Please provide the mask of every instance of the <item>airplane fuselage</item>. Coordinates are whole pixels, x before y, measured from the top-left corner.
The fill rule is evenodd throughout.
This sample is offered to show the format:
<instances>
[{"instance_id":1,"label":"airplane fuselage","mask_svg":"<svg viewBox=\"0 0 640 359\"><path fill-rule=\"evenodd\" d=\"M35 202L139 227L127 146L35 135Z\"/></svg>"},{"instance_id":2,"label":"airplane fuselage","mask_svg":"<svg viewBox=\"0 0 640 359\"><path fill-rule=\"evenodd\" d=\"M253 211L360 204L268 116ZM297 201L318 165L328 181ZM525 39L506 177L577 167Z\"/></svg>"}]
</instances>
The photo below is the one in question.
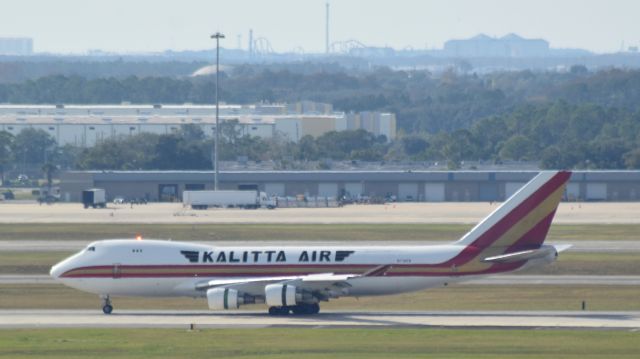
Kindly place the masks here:
<instances>
[{"instance_id":1,"label":"airplane fuselage","mask_svg":"<svg viewBox=\"0 0 640 359\"><path fill-rule=\"evenodd\" d=\"M51 274L67 285L86 292L116 296L178 296L203 297L206 293L196 288L197 284L209 280L220 279L301 276L326 273L341 274L362 274L380 267L387 267L382 275L358 277L347 280L351 287L343 294L352 296L379 295L406 292L441 286L485 275L515 270L523 266L525 261L515 265L477 264L469 265L460 258L466 247L453 244L447 245L392 247L385 246L347 247L310 246L300 247L213 247L199 244L152 240L110 240L91 243L86 249L51 269Z\"/></svg>"}]
</instances>

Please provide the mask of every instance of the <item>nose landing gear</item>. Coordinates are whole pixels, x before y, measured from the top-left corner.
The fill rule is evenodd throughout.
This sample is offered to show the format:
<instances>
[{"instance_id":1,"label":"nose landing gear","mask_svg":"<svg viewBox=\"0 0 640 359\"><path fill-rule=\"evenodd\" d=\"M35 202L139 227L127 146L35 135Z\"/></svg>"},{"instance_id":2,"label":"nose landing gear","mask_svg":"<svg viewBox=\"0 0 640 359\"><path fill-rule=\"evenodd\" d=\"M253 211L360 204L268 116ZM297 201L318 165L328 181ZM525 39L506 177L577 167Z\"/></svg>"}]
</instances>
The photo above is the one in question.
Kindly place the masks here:
<instances>
[{"instance_id":1,"label":"nose landing gear","mask_svg":"<svg viewBox=\"0 0 640 359\"><path fill-rule=\"evenodd\" d=\"M111 304L111 303L110 299L108 295L104 296L101 296L102 302L102 309L104 314L111 314L113 307Z\"/></svg>"}]
</instances>

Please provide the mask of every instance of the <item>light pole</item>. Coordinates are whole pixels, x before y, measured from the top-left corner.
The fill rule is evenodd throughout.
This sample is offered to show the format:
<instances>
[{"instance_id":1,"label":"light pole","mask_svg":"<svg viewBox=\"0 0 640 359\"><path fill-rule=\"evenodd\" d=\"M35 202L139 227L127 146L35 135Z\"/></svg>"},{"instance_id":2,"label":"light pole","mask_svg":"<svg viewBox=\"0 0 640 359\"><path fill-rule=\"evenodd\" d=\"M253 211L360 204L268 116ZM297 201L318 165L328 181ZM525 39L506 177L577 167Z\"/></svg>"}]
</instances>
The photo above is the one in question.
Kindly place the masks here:
<instances>
[{"instance_id":1,"label":"light pole","mask_svg":"<svg viewBox=\"0 0 640 359\"><path fill-rule=\"evenodd\" d=\"M219 43L220 39L224 39L225 35L219 32L214 33L211 37L216 39L216 78L215 91L216 113L215 119L216 127L215 139L214 148L214 165L215 169L214 180L214 190L218 191L218 177L219 173L218 152L219 135L220 131L219 126Z\"/></svg>"}]
</instances>

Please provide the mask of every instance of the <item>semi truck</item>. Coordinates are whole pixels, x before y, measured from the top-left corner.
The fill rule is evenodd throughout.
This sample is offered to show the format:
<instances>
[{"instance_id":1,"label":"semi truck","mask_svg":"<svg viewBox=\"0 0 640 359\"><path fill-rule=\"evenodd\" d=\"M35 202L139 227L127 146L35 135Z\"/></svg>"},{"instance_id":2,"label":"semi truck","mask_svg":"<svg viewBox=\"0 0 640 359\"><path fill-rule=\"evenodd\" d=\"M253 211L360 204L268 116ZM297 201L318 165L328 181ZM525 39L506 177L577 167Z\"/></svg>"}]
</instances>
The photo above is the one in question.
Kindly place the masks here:
<instances>
[{"instance_id":1,"label":"semi truck","mask_svg":"<svg viewBox=\"0 0 640 359\"><path fill-rule=\"evenodd\" d=\"M226 190L222 191L183 191L183 205L189 206L193 209L206 209L211 207L230 208L245 208L249 209L264 208L273 209L277 207L276 199L268 197L266 193L250 190Z\"/></svg>"},{"instance_id":2,"label":"semi truck","mask_svg":"<svg viewBox=\"0 0 640 359\"><path fill-rule=\"evenodd\" d=\"M82 190L82 202L85 209L89 207L95 208L99 207L100 208L106 208L106 192L104 189L94 188L92 189Z\"/></svg>"}]
</instances>

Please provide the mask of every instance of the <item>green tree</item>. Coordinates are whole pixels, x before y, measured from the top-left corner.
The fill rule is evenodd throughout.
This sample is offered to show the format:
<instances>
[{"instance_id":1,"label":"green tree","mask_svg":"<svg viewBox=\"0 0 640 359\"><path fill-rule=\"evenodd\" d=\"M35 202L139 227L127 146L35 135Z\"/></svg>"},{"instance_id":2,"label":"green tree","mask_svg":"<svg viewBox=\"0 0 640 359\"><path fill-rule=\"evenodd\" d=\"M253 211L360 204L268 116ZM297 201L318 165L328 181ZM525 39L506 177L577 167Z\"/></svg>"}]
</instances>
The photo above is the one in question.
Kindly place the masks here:
<instances>
[{"instance_id":1,"label":"green tree","mask_svg":"<svg viewBox=\"0 0 640 359\"><path fill-rule=\"evenodd\" d=\"M564 165L562 162L561 150L556 146L552 146L545 148L542 152L540 162L540 166L544 169L565 169Z\"/></svg>"},{"instance_id":2,"label":"green tree","mask_svg":"<svg viewBox=\"0 0 640 359\"><path fill-rule=\"evenodd\" d=\"M536 156L535 152L536 148L535 143L528 138L522 135L514 135L505 142L499 152L501 158L506 159L516 160L517 161L534 159Z\"/></svg>"},{"instance_id":3,"label":"green tree","mask_svg":"<svg viewBox=\"0 0 640 359\"><path fill-rule=\"evenodd\" d=\"M156 146L159 139L159 135L148 133L144 133L133 136L126 136L105 140L98 143L93 147L84 149L79 153L76 164L79 169L92 170L110 169L113 170L127 170L154 169L151 163L155 160Z\"/></svg>"},{"instance_id":4,"label":"green tree","mask_svg":"<svg viewBox=\"0 0 640 359\"><path fill-rule=\"evenodd\" d=\"M29 164L40 164L44 163L45 156L47 156L46 152L55 147L56 141L46 132L44 130L32 128L26 128L16 135L12 145L12 151L16 160L22 162Z\"/></svg>"},{"instance_id":5,"label":"green tree","mask_svg":"<svg viewBox=\"0 0 640 359\"><path fill-rule=\"evenodd\" d=\"M467 130L457 130L451 134L443 148L442 153L445 159L447 160L449 168L454 169L459 168L461 161L475 159L477 152L477 147L475 143L475 140L471 132Z\"/></svg>"},{"instance_id":6,"label":"green tree","mask_svg":"<svg viewBox=\"0 0 640 359\"><path fill-rule=\"evenodd\" d=\"M315 160L319 159L319 151L317 147L315 139L311 135L306 135L300 139L296 147L298 149L295 153L295 160Z\"/></svg>"},{"instance_id":7,"label":"green tree","mask_svg":"<svg viewBox=\"0 0 640 359\"><path fill-rule=\"evenodd\" d=\"M7 165L13 161L12 144L14 137L8 132L4 131L0 131L0 183L4 183L4 172Z\"/></svg>"},{"instance_id":8,"label":"green tree","mask_svg":"<svg viewBox=\"0 0 640 359\"><path fill-rule=\"evenodd\" d=\"M636 148L624 154L623 157L626 168L631 169L640 169L640 148Z\"/></svg>"},{"instance_id":9,"label":"green tree","mask_svg":"<svg viewBox=\"0 0 640 359\"><path fill-rule=\"evenodd\" d=\"M410 135L401 138L402 143L404 151L407 155L412 156L416 156L426 151L429 145L428 141L424 137L417 135Z\"/></svg>"}]
</instances>

